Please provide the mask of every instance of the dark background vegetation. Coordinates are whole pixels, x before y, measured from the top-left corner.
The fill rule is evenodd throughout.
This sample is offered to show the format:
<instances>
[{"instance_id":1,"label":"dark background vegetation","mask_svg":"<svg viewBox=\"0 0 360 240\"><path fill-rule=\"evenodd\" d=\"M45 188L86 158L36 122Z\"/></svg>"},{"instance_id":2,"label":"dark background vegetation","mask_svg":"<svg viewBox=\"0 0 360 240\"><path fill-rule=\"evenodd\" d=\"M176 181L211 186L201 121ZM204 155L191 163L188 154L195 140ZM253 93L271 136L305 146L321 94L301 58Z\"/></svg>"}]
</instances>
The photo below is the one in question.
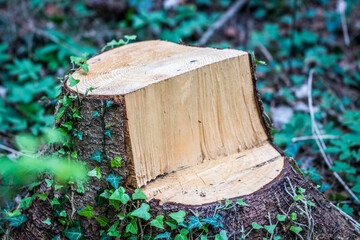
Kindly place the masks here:
<instances>
[{"instance_id":1,"label":"dark background vegetation","mask_svg":"<svg viewBox=\"0 0 360 240\"><path fill-rule=\"evenodd\" d=\"M294 157L304 172L334 204L356 219L360 218L360 208L349 191L360 197L360 21L360 8L358 0L347 1L341 17L341 1L325 0L270 0L266 1L250 0L219 30L212 36L207 45L220 48L234 48L253 52L256 58L268 64L257 67L258 87L262 95L266 112L273 120L274 141L289 155ZM210 26L230 8L235 1L225 0L212 1L208 0L134 0L122 1L100 0L65 1L55 0L0 0L0 142L3 156L12 155L5 148L15 148L13 140L16 135L26 132L39 136L54 124L53 114L62 77L71 68L69 59L71 55L80 56L87 51L91 55L98 53L108 41L121 39L125 35L137 35L137 41L156 39L196 44ZM311 92L308 86L311 70L313 75ZM334 173L343 179L344 183L340 184ZM311 108L308 101L310 94L313 101ZM331 163L331 168L326 164L325 159ZM345 35L347 31L349 37L347 42ZM310 119L313 112L314 120Z\"/></svg>"}]
</instances>

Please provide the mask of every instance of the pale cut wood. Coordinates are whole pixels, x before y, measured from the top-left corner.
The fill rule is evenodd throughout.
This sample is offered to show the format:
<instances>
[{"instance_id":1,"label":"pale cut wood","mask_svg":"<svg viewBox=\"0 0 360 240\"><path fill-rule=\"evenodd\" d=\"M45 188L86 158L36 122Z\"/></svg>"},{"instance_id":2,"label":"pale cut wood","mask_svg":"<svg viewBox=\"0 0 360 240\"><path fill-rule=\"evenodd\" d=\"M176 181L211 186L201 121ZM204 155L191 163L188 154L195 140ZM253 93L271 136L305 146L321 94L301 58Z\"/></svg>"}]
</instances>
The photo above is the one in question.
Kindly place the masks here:
<instances>
[{"instance_id":1,"label":"pale cut wood","mask_svg":"<svg viewBox=\"0 0 360 240\"><path fill-rule=\"evenodd\" d=\"M123 95L145 87L151 84L163 81L186 72L188 72L216 62L243 55L247 55L247 53L242 51L226 49L222 50L210 48L202 48L186 46L163 41L154 40L126 45L106 52L96 56L88 60L89 68L88 73L81 69L73 73L73 77L82 81L77 85L79 93L84 94L89 87L94 87L98 88L88 95ZM76 87L72 87L72 91L77 91Z\"/></svg>"},{"instance_id":2,"label":"pale cut wood","mask_svg":"<svg viewBox=\"0 0 360 240\"><path fill-rule=\"evenodd\" d=\"M89 96L99 97L110 96L124 102L126 114L125 125L125 135L129 136L125 143L127 147L126 156L130 172L127 183L135 187L143 187L149 198L157 198L163 202L172 201L190 204L194 197L193 204L215 201L255 191L268 183L278 175L282 162L280 155L268 142L268 137L262 124L258 108L248 53L242 51L192 47L161 41L149 41L125 46L103 53L88 60L89 73L79 69L72 76L81 80L77 87L79 92L84 94L89 87L97 87ZM196 175L208 172L210 181L200 183ZM241 178L237 179L235 172L254 180L257 184L247 185L251 183ZM165 190L170 195L158 193L164 191L160 185L171 186L174 191ZM257 166L253 172L243 166ZM196 193L200 194L198 198L193 194L183 195L184 192ZM252 174L260 174L264 178L252 177ZM177 179L173 184L167 183L173 180L176 175ZM164 180L158 177L168 173ZM185 177L195 174L195 178ZM232 188L238 189L230 193ZM261 165L270 161L271 164ZM234 177L238 182L231 181ZM198 186L203 190L199 192ZM183 174L183 178L178 177Z\"/></svg>"},{"instance_id":3,"label":"pale cut wood","mask_svg":"<svg viewBox=\"0 0 360 240\"><path fill-rule=\"evenodd\" d=\"M193 166L200 163L205 159L216 159L261 145L267 140L267 136L261 124L254 96L248 55L241 55L221 62L216 62L174 77L170 80L161 82L136 91L125 96L130 137L138 186L142 186L159 175L173 171L182 167Z\"/></svg>"},{"instance_id":4,"label":"pale cut wood","mask_svg":"<svg viewBox=\"0 0 360 240\"><path fill-rule=\"evenodd\" d=\"M187 205L199 205L216 202L220 200L229 199L250 194L258 190L276 178L283 168L284 160L277 150L270 144L266 143L265 145L228 156L214 160L206 160L202 163L192 167L184 168L148 183L142 190L150 200L155 199L160 200L160 205L169 202L174 202Z\"/></svg>"}]
</instances>

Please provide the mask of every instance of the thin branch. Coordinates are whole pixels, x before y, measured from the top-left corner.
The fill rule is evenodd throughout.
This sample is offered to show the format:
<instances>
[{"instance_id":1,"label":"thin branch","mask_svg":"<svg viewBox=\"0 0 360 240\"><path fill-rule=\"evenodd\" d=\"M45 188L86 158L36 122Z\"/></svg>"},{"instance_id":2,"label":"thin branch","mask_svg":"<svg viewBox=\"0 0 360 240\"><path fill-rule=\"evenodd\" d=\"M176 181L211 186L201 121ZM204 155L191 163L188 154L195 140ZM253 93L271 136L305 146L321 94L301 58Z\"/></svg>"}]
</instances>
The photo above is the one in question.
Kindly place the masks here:
<instances>
[{"instance_id":1,"label":"thin branch","mask_svg":"<svg viewBox=\"0 0 360 240\"><path fill-rule=\"evenodd\" d=\"M221 28L240 8L248 1L246 0L240 0L235 3L212 25L203 35L198 42L199 45L205 45L217 30Z\"/></svg>"},{"instance_id":2,"label":"thin branch","mask_svg":"<svg viewBox=\"0 0 360 240\"><path fill-rule=\"evenodd\" d=\"M273 61L274 59L273 57L266 47L262 44L258 44L257 46L262 53L265 57L269 63ZM277 73L277 76L282 79L287 86L291 86L291 83L288 77L283 73Z\"/></svg>"},{"instance_id":3,"label":"thin branch","mask_svg":"<svg viewBox=\"0 0 360 240\"><path fill-rule=\"evenodd\" d=\"M312 69L311 69L309 74L308 81L308 102L311 119L312 131L314 136L316 136L316 142L320 150L322 156L325 161L325 162L329 169L332 167L332 160L327 156L325 152L326 146L322 139L318 136L320 136L320 132L317 126L317 124L315 120L314 113L312 98L312 83L314 70ZM360 204L360 200L359 199L354 193L347 185L343 179L336 172L332 172L335 177L349 194L352 196L356 203Z\"/></svg>"},{"instance_id":4,"label":"thin branch","mask_svg":"<svg viewBox=\"0 0 360 240\"><path fill-rule=\"evenodd\" d=\"M344 40L345 43L347 47L348 46L350 45L349 35L347 26L345 12L347 3L343 0L339 0L337 4L337 10L339 13L341 17L341 23L343 32Z\"/></svg>"},{"instance_id":5,"label":"thin branch","mask_svg":"<svg viewBox=\"0 0 360 240\"><path fill-rule=\"evenodd\" d=\"M331 202L329 203L340 212L344 217L348 219L353 226L355 230L359 235L360 233L360 223L358 222L353 218L347 214L338 207Z\"/></svg>"},{"instance_id":6,"label":"thin branch","mask_svg":"<svg viewBox=\"0 0 360 240\"><path fill-rule=\"evenodd\" d=\"M14 149L4 145L0 144L0 149L5 150L5 151L10 152L19 156L24 156L24 154Z\"/></svg>"},{"instance_id":7,"label":"thin branch","mask_svg":"<svg viewBox=\"0 0 360 240\"><path fill-rule=\"evenodd\" d=\"M292 142L302 141L309 140L314 140L318 138L325 139L339 139L340 137L336 135L323 135L317 136L311 135L313 136L306 136L296 137L292 138Z\"/></svg>"}]
</instances>

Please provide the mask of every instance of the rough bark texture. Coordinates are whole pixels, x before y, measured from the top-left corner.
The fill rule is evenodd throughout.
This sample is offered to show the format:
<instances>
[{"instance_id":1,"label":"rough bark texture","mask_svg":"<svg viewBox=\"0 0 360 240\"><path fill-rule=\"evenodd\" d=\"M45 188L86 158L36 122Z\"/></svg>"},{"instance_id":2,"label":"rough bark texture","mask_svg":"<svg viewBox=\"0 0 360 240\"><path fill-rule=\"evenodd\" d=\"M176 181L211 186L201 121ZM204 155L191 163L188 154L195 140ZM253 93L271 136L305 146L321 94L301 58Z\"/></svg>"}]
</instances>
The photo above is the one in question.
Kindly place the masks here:
<instances>
[{"instance_id":1,"label":"rough bark texture","mask_svg":"<svg viewBox=\"0 0 360 240\"><path fill-rule=\"evenodd\" d=\"M78 215L76 211L89 205L94 206L94 216L99 217L106 217L112 222L119 212L106 203L98 204L96 200L98 195L105 189L109 189L109 183L104 180L110 173L122 176L121 186L126 186L132 181L129 177L132 170L131 159L127 158L129 150L128 141L126 110L122 97L111 97L87 97L83 100L80 113L83 119L77 120L74 127L79 131L83 131L83 141L74 138L74 147L78 152L78 156L93 168L97 166L101 169L102 179L91 177L85 187L85 194L78 194L75 190L71 190L69 194L71 200L66 203L65 209L70 219L79 219L84 230L84 239L99 239L100 225L94 218L90 219ZM306 233L311 230L313 239L359 239L359 235L354 229L353 225L334 207L297 171L296 163L291 163L286 158L284 168L276 179L261 189L252 194L245 196L240 196L249 207L238 206L218 213L223 217L224 229L228 231L228 239L239 239L242 230L246 232L250 230L252 221L262 225L269 225L271 220L273 225L276 221L276 215L286 213L294 201L291 195L291 186L306 188L305 196L315 204L311 215L314 220L314 230L307 229L308 219L293 207L293 211L298 213L299 218L298 222L304 223L303 230L300 234L306 239ZM58 234L65 228L53 216L53 209L49 202L36 198L26 212L28 219L21 227L15 229L12 234L12 239L50 239ZM218 204L216 203L199 206L187 206L174 203L167 203L161 206L155 198L148 203L152 206L150 212L153 217L160 214L167 216L171 212L182 210L188 212L187 216L191 216L193 212L198 212L201 218L212 217ZM289 230L291 224L287 220L284 224L279 223L275 235L281 235L283 239L297 239L296 235ZM247 239L261 239L266 236L265 230L253 230ZM116 170L110 167L110 161L116 157L122 157L122 167ZM103 158L101 163L89 159L91 155L99 150L103 153ZM50 199L57 194L46 188L46 184L42 183L39 193L47 192ZM55 225L51 227L41 222L49 217ZM104 130L111 130L112 139L104 134ZM259 100L258 109L262 114L262 107L257 91L255 91ZM112 106L106 108L107 100L113 101ZM93 117L94 111L98 111L101 115L100 117ZM67 89L63 87L63 94L71 94ZM216 233L221 229L209 229ZM255 80L255 75L253 75L254 86L256 90ZM265 129L268 129L263 120ZM66 239L63 235L60 239Z\"/></svg>"},{"instance_id":2,"label":"rough bark texture","mask_svg":"<svg viewBox=\"0 0 360 240\"><path fill-rule=\"evenodd\" d=\"M74 123L74 128L83 133L83 141L75 137L73 139L74 148L78 154L78 158L84 160L88 165L90 170L96 167L101 169L102 180L91 176L85 186L85 194L78 194L73 187L68 194L70 199L65 205L65 209L70 219L79 219L84 230L83 236L87 239L99 239L100 224L93 218L90 220L77 214L77 211L89 205L94 207L94 216L99 217L106 217L110 219L118 214L115 212L113 207L109 207L108 204L97 204L97 197L106 189L110 189L109 183L104 179L111 173L123 177L119 186L125 186L130 172L132 168L128 162L126 151L127 147L124 139L129 137L125 129L126 120L125 109L122 98L116 97L108 99L92 98L91 97L82 100L80 111L82 118ZM29 220L14 230L13 239L50 239L58 234L65 229L54 217L52 206L46 201L36 198L29 208L26 214ZM39 190L39 193L47 193L49 199L59 195L46 188L44 181ZM111 160L119 156L123 159L121 168L111 168ZM101 151L103 157L101 163L89 159L97 150ZM54 229L41 222L49 217L57 225ZM110 130L112 138L104 134L105 130ZM100 117L94 117L92 116L95 111L100 112ZM113 105L106 107L107 100L111 100ZM64 89L63 94L69 95L73 94ZM66 119L61 119L59 124Z\"/></svg>"}]
</instances>

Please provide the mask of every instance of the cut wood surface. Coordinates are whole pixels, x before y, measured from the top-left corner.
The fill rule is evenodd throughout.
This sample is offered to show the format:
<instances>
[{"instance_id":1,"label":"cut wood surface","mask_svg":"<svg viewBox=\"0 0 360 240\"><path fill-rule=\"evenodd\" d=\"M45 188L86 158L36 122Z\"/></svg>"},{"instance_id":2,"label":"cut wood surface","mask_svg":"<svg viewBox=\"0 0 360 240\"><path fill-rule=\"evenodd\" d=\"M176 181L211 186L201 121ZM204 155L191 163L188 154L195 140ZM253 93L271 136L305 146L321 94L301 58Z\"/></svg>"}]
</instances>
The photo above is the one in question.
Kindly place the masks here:
<instances>
[{"instance_id":1,"label":"cut wood surface","mask_svg":"<svg viewBox=\"0 0 360 240\"><path fill-rule=\"evenodd\" d=\"M188 204L202 204L250 193L260 188L275 178L280 172L282 165L282 156L267 142L268 138L262 125L255 96L248 53L242 51L192 47L161 41L151 41L129 45L103 53L88 60L89 72L78 70L72 76L81 80L77 86L80 93L84 94L89 87L96 88L89 96L116 96L125 102L126 114L130 148L126 155L133 165L130 181L135 187L143 187L149 199L156 198L164 202L170 201ZM151 184L145 186L150 180Z\"/></svg>"},{"instance_id":2,"label":"cut wood surface","mask_svg":"<svg viewBox=\"0 0 360 240\"><path fill-rule=\"evenodd\" d=\"M151 182L143 188L143 192L147 195L149 199L159 199L161 204L168 202L172 202L190 205L199 205L216 202L226 199L232 199L236 197L250 194L263 187L276 178L282 170L284 161L283 158L273 146L267 143L265 145L225 157L214 160L206 160L202 163L192 167L181 169Z\"/></svg>"},{"instance_id":3,"label":"cut wood surface","mask_svg":"<svg viewBox=\"0 0 360 240\"><path fill-rule=\"evenodd\" d=\"M81 69L73 74L74 78L82 80L77 86L80 93L84 94L89 87L96 87L98 88L89 95L123 95L145 87L154 83L160 82L207 65L243 55L248 55L248 53L242 51L227 49L221 50L210 48L202 48L186 46L164 41L147 41L145 42L135 43L123 46L103 53L92 58L87 61L89 65L89 73ZM71 89L76 91L75 86Z\"/></svg>"}]
</instances>

